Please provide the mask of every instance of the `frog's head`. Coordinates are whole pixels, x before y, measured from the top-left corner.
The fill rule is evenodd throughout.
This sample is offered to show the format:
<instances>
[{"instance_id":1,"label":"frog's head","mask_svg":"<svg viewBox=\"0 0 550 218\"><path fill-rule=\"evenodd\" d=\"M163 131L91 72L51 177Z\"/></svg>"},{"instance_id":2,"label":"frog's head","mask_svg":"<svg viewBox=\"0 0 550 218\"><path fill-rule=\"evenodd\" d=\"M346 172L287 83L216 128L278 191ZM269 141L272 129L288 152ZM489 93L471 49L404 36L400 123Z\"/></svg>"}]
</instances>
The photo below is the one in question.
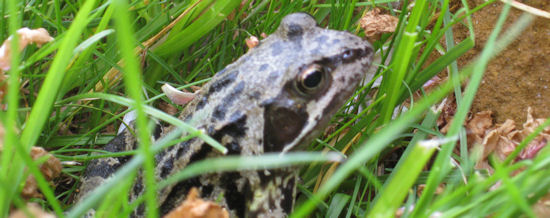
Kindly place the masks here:
<instances>
[{"instance_id":1,"label":"frog's head","mask_svg":"<svg viewBox=\"0 0 550 218\"><path fill-rule=\"evenodd\" d=\"M350 98L358 84L364 77L371 62L373 50L370 44L364 40L348 32L331 30L318 27L316 22L310 15L303 13L295 13L285 17L274 34L262 41L262 47L271 49L274 61L278 68L284 70L277 76L273 76L272 82L283 84L278 93L264 103L264 152L288 151L299 145L306 144L319 135L339 108ZM284 54L285 58L277 58L277 53Z\"/></svg>"}]
</instances>

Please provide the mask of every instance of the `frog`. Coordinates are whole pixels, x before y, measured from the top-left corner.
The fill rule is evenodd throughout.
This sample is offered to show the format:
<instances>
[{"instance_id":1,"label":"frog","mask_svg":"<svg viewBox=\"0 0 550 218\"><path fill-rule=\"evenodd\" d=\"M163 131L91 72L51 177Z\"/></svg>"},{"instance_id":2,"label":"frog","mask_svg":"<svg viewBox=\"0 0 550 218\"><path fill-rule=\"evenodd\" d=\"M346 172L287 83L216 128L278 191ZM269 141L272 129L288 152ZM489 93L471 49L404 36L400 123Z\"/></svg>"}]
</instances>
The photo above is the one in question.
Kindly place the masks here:
<instances>
[{"instance_id":1,"label":"frog","mask_svg":"<svg viewBox=\"0 0 550 218\"><path fill-rule=\"evenodd\" d=\"M180 171L190 164L203 159L228 155L255 156L270 153L283 154L301 149L322 133L333 116L353 94L372 62L373 48L368 42L350 32L327 29L320 27L313 16L300 12L284 16L276 30L239 58L218 72L203 86L183 109L178 118L204 132L227 148L227 154L222 154L197 137L169 147L155 155L155 178L160 181ZM231 217L287 217L293 210L297 193L296 186L299 182L298 169L291 167L279 169L246 170L205 174L170 185L157 192L160 215L166 214L181 203L191 188L198 188L201 198L217 202L229 211ZM121 166L128 161L128 157L112 157L91 160L83 176L80 195L84 195L107 179ZM115 152L137 149L138 144L130 130L126 129L105 145L104 150ZM140 171L131 189L130 200L134 200L144 193L145 185ZM159 126L154 132L154 140L162 137L175 128ZM145 207L142 203L131 216L140 217L145 216Z\"/></svg>"}]
</instances>

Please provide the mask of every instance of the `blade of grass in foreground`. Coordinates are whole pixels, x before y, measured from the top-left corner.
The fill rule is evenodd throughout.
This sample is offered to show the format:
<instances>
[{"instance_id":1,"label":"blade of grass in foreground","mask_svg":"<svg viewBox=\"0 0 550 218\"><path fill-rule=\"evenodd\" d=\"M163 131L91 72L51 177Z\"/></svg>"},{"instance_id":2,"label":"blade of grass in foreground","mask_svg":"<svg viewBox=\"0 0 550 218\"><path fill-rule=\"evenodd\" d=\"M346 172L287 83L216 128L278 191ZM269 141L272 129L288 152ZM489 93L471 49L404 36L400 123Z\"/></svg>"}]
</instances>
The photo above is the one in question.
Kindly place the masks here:
<instances>
[{"instance_id":1,"label":"blade of grass in foreground","mask_svg":"<svg viewBox=\"0 0 550 218\"><path fill-rule=\"evenodd\" d=\"M126 0L116 0L111 2L114 9L114 16L117 39L117 43L124 61L124 79L126 91L134 101L132 105L137 114L136 123L140 154L144 157L144 178L146 202L146 211L147 217L153 218L158 216L156 192L157 192L155 174L155 162L153 154L150 150L151 142L151 132L147 125L148 121L144 111L144 98L141 91L143 86L141 76L141 72L137 58L134 54L134 47L137 43L133 34L132 25L130 21L130 15L128 12L129 6Z\"/></svg>"},{"instance_id":2,"label":"blade of grass in foreground","mask_svg":"<svg viewBox=\"0 0 550 218\"><path fill-rule=\"evenodd\" d=\"M392 217L397 209L402 203L408 193L409 188L413 185L421 171L432 155L436 148L438 146L449 141L455 142L457 140L449 139L436 139L430 140L421 141L416 144L414 144L409 156L414 158L407 158L403 161L403 165L408 167L399 169L393 173L395 177L387 182L380 192L383 195L377 200L367 216L370 217Z\"/></svg>"},{"instance_id":3,"label":"blade of grass in foreground","mask_svg":"<svg viewBox=\"0 0 550 218\"><path fill-rule=\"evenodd\" d=\"M14 157L13 152L14 146L19 146L19 142L16 131L18 114L17 113L19 102L19 79L20 75L19 66L20 59L19 44L19 38L16 32L20 27L19 24L18 8L15 0L8 1L9 17L9 28L12 39L10 44L12 52L11 67L9 76L7 98L8 106L4 121L5 133L3 144L0 169L1 180L9 178L10 170L16 170L21 169L22 162L18 157ZM7 187L16 187L20 184L12 182L20 181L20 177L15 179L2 181L6 185L0 188L0 216L4 217L8 215L10 204L14 195L15 195L16 189ZM10 165L13 167L8 167Z\"/></svg>"}]
</instances>

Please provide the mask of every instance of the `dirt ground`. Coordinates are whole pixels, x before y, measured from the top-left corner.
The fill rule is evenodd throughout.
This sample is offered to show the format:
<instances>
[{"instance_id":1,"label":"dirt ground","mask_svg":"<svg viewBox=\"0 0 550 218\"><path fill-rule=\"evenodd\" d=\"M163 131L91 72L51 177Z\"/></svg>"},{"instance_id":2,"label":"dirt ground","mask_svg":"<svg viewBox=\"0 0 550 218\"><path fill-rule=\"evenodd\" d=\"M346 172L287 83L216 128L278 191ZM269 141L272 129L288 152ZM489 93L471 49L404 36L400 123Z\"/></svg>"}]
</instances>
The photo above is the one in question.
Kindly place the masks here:
<instances>
[{"instance_id":1,"label":"dirt ground","mask_svg":"<svg viewBox=\"0 0 550 218\"><path fill-rule=\"evenodd\" d=\"M497 57L490 62L479 90L472 106L472 112L490 110L494 112L495 122L501 123L508 119L512 119L519 123L524 123L528 106L533 108L535 117L550 117L550 19L538 18L523 33L519 38ZM487 39L491 33L501 11L503 3L499 2L488 6L477 12L472 16L476 39L476 45L472 50L459 59L459 68L471 62L482 50ZM550 0L531 0L519 2L550 12ZM460 26L455 29L457 43L469 35L468 29L464 26ZM504 31L524 12L516 9L511 10ZM471 9L484 2L484 0L467 0Z\"/></svg>"}]
</instances>

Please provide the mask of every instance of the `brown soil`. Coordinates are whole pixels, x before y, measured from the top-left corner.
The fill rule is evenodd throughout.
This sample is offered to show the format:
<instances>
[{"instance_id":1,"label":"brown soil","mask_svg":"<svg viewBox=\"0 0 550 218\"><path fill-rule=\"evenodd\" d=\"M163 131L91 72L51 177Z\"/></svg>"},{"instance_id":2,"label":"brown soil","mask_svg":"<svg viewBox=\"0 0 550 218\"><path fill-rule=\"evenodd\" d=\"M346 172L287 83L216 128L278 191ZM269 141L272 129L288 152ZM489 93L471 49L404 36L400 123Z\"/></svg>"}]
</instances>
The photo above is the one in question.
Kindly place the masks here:
<instances>
[{"instance_id":1,"label":"brown soil","mask_svg":"<svg viewBox=\"0 0 550 218\"><path fill-rule=\"evenodd\" d=\"M522 34L519 38L497 57L491 61L487 68L482 82L472 107L472 112L490 110L494 112L496 122L501 123L508 119L512 119L519 123L523 123L526 119L526 112L528 107L533 107L535 117L550 117L550 19L537 18ZM503 4L499 2L488 6L477 12L472 16L476 39L474 48L459 59L459 67L470 63L483 50L485 43L492 31L500 13ZM521 1L522 3L550 12L550 1L544 0ZM464 26L460 26L455 29L456 40L461 41L469 35L468 29ZM504 31L524 12L513 9L510 13ZM484 2L484 0L468 0L468 5L472 8Z\"/></svg>"}]
</instances>

